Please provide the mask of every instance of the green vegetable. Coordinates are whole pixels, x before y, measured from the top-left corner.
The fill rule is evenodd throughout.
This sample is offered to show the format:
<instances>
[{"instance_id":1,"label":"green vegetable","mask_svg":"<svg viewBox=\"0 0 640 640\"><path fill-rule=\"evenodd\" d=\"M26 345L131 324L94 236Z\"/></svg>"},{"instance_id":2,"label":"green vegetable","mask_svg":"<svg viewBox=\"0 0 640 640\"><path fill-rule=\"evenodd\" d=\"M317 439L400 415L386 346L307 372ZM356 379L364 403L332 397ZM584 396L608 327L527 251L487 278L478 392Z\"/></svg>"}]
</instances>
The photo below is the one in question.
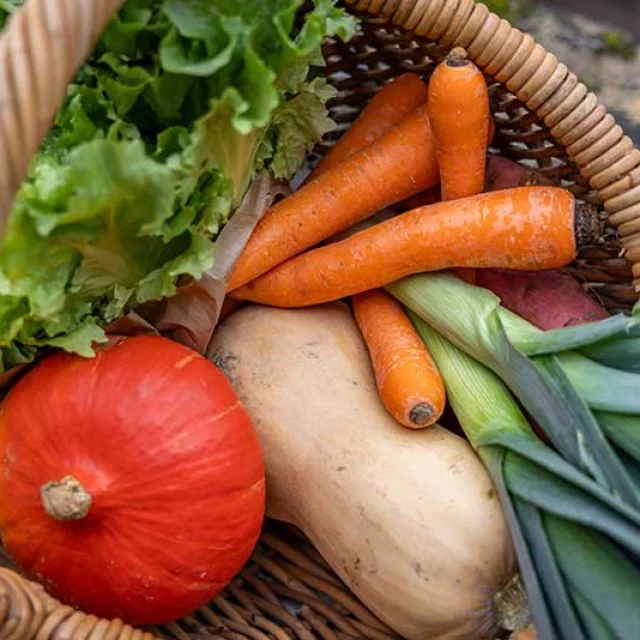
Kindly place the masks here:
<instances>
[{"instance_id":1,"label":"green vegetable","mask_svg":"<svg viewBox=\"0 0 640 640\"><path fill-rule=\"evenodd\" d=\"M0 371L32 358L39 347L51 345L89 355L93 343L104 339L104 328L117 317L146 301L173 295L180 277L200 278L213 264L216 237L240 203L256 174L265 169L276 179L289 179L299 170L307 153L333 125L324 104L336 93L313 70L324 64L319 47L329 35L349 39L357 23L335 7L335 0L314 0L306 13L301 13L302 0L129 0L104 31L92 57L79 72L16 200L0 253ZM0 1L0 25L18 2Z\"/></svg>"},{"instance_id":2,"label":"green vegetable","mask_svg":"<svg viewBox=\"0 0 640 640\"><path fill-rule=\"evenodd\" d=\"M623 314L619 314L597 321L543 331L512 312L500 306L497 310L502 324L512 344L524 355L531 356L557 353L563 351L580 349L587 354L604 344L609 345L631 340L630 336L640 335L640 316L634 315L630 317Z\"/></svg>"},{"instance_id":3,"label":"green vegetable","mask_svg":"<svg viewBox=\"0 0 640 640\"><path fill-rule=\"evenodd\" d=\"M506 387L494 373L458 348L411 311L411 317L434 359L445 381L449 401L465 433L491 473L510 526L538 634L542 638L571 638L576 640L590 638L634 638L635 613L640 574L637 563L640 558L640 511L604 489L585 473L575 468L537 438ZM400 292L404 284L391 287Z\"/></svg>"},{"instance_id":4,"label":"green vegetable","mask_svg":"<svg viewBox=\"0 0 640 640\"><path fill-rule=\"evenodd\" d=\"M562 356L570 352L562 352L528 358L517 350L509 339L503 323L504 316L496 296L487 290L469 285L451 275L435 273L409 277L390 285L389 291L451 342L495 372L512 391L565 459L577 468L590 475L606 489L624 497L631 504L640 506L636 485L606 437L584 398L580 394L587 386L576 389L564 369ZM577 327L569 327L567 344L573 344Z\"/></svg>"},{"instance_id":5,"label":"green vegetable","mask_svg":"<svg viewBox=\"0 0 640 640\"><path fill-rule=\"evenodd\" d=\"M628 346L638 339L631 336L640 335L640 316L634 313L631 317L621 314L600 321L564 328L542 331L508 310L498 307L497 312L510 343L522 353L529 356L556 354L558 362L578 393L591 408L633 414L640 414L640 377L636 372L604 365L573 349L581 349L587 354L602 345L619 345ZM534 358L534 363L541 363L544 359ZM604 379L608 384L601 384Z\"/></svg>"},{"instance_id":6,"label":"green vegetable","mask_svg":"<svg viewBox=\"0 0 640 640\"><path fill-rule=\"evenodd\" d=\"M595 415L600 425L611 441L635 460L640 462L640 416L634 416L617 413L595 411Z\"/></svg>"},{"instance_id":7,"label":"green vegetable","mask_svg":"<svg viewBox=\"0 0 640 640\"><path fill-rule=\"evenodd\" d=\"M581 352L591 359L607 366L626 371L640 373L640 336L611 340L604 340L584 348Z\"/></svg>"}]
</instances>

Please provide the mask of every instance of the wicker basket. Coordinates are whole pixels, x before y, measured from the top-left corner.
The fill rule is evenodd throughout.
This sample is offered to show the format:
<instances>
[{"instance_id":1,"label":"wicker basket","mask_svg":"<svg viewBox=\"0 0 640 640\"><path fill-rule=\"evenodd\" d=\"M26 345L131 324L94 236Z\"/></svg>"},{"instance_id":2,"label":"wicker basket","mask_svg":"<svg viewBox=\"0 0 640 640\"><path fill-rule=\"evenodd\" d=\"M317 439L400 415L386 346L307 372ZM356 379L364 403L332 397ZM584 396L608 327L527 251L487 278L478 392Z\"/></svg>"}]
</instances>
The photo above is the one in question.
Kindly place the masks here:
<instances>
[{"instance_id":1,"label":"wicker basket","mask_svg":"<svg viewBox=\"0 0 640 640\"><path fill-rule=\"evenodd\" d=\"M570 269L612 311L629 308L640 289L640 151L575 75L531 38L472 0L347 0L351 10L365 18L361 32L350 43L328 42L324 51L328 62L326 74L340 92L331 105L333 118L345 129L382 84L407 69L428 77L435 65L453 46L463 46L491 80L492 103L497 126L494 147L506 156L531 164L552 180L601 207L604 230L597 244L584 248ZM46 594L43 588L22 578L0 549L0 639L138 640L162 637L192 640L199 638L303 640L387 639L398 637L355 599L309 543L293 531L268 523L256 552L247 566L219 598L189 617L161 629L135 630L119 621L101 620L64 606ZM13 19L0 40L0 192L0 234L15 193L64 96L65 88L89 53L100 32L124 0L29 0Z\"/></svg>"}]
</instances>

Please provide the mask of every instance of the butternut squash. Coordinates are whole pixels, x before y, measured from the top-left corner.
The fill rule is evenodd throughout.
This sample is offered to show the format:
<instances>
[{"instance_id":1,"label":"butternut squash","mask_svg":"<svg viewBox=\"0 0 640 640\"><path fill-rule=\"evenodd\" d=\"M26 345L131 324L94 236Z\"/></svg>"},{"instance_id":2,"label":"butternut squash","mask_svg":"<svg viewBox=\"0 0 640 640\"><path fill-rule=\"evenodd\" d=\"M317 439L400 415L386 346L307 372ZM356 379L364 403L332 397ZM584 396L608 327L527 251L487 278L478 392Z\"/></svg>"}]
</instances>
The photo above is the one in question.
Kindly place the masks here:
<instances>
[{"instance_id":1,"label":"butternut squash","mask_svg":"<svg viewBox=\"0 0 640 640\"><path fill-rule=\"evenodd\" d=\"M405 430L390 417L379 400L365 345L346 304L338 303L291 311L250 305L234 313L217 328L208 355L225 372L255 423L263 449L267 481L267 515L298 526L355 594L375 614L396 632L410 640L493 638L497 627L494 597L515 574L514 554L505 520L489 476L467 442L438 426L418 431Z\"/></svg>"}]
</instances>

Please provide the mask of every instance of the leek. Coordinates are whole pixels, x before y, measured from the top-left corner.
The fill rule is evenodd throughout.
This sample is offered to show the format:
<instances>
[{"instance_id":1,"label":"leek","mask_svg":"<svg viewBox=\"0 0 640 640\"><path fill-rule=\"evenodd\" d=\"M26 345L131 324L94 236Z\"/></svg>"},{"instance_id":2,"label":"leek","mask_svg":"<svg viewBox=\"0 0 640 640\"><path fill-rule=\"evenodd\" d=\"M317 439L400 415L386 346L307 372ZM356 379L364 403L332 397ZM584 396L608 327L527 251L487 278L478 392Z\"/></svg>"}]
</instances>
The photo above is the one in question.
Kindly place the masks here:
<instances>
[{"instance_id":1,"label":"leek","mask_svg":"<svg viewBox=\"0 0 640 640\"><path fill-rule=\"evenodd\" d=\"M640 334L640 317L635 315L630 317L623 314L619 314L599 321L573 326L543 331L509 310L498 306L497 311L500 317L501 323L511 343L522 353L529 356L549 354L570 350L594 348L594 345L615 344L621 340L637 339Z\"/></svg>"},{"instance_id":2,"label":"leek","mask_svg":"<svg viewBox=\"0 0 640 640\"><path fill-rule=\"evenodd\" d=\"M592 477L612 495L619 497L635 509L640 509L640 487L606 437L585 400L574 386L562 363L571 352L557 351L530 359L514 347L504 326L505 317L512 336L515 328L532 336L542 332L534 327L527 329L527 322L500 308L499 299L487 290L467 284L455 277L444 273L429 273L405 278L388 286L390 293L454 344L498 375L517 397L568 463ZM620 317L614 322L604 321L609 332L612 326L619 335L626 335L635 330L636 319ZM566 330L567 346L577 347L575 336L581 333L580 344L587 344L583 328L571 327ZM562 334L554 333L555 351L562 342ZM605 389L609 381L599 381ZM600 407L610 409L612 405L606 404ZM599 332L597 338L602 339L604 332ZM640 392L640 375L637 379Z\"/></svg>"},{"instance_id":3,"label":"leek","mask_svg":"<svg viewBox=\"0 0 640 640\"><path fill-rule=\"evenodd\" d=\"M578 353L572 352L567 352L559 355L559 362L577 392L587 403L591 407L598 410L632 414L640 414L640 375L625 371L619 370L599 364Z\"/></svg>"},{"instance_id":4,"label":"leek","mask_svg":"<svg viewBox=\"0 0 640 640\"><path fill-rule=\"evenodd\" d=\"M606 340L589 346L580 350L584 355L595 361L606 366L622 370L636 373L640 373L640 337L631 337L626 339Z\"/></svg>"},{"instance_id":5,"label":"leek","mask_svg":"<svg viewBox=\"0 0 640 640\"><path fill-rule=\"evenodd\" d=\"M594 361L585 355L572 352L578 348L593 349L604 342L609 345L626 344L631 340L637 340L636 334L640 333L640 317L636 316L628 317L621 314L601 321L570 327L545 331L540 330L515 314L499 306L497 312L509 340L516 349L525 355L532 356L548 354L556 354L560 364L577 392L591 408L607 411L636 414L640 413L640 376L630 371L620 370Z\"/></svg>"},{"instance_id":6,"label":"leek","mask_svg":"<svg viewBox=\"0 0 640 640\"><path fill-rule=\"evenodd\" d=\"M595 412L595 416L603 430L610 440L634 459L640 461L640 417L608 412Z\"/></svg>"},{"instance_id":7,"label":"leek","mask_svg":"<svg viewBox=\"0 0 640 640\"><path fill-rule=\"evenodd\" d=\"M469 440L485 463L497 488L512 535L538 635L541 639L634 638L637 596L640 591L640 569L629 557L640 559L640 523L638 513L610 495L592 479L572 466L537 438L507 388L494 373L458 348L410 310L410 315L444 379L450 404ZM485 331L468 328L476 336Z\"/></svg>"}]
</instances>

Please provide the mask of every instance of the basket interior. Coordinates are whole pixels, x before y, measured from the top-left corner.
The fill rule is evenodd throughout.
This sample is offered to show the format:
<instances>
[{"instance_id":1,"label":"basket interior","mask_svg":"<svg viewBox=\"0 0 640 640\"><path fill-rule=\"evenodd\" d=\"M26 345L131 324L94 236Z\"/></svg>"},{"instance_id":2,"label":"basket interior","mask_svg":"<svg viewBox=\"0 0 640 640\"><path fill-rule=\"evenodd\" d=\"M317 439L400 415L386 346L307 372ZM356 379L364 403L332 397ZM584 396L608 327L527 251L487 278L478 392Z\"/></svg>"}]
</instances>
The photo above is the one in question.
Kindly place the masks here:
<instances>
[{"instance_id":1,"label":"basket interior","mask_svg":"<svg viewBox=\"0 0 640 640\"><path fill-rule=\"evenodd\" d=\"M367 102L381 86L401 73L412 71L427 79L439 61L447 55L449 49L394 26L382 18L363 18L361 31L347 44L332 39L325 47L326 76L340 93L330 104L332 116L339 126L315 152L315 156L321 155L340 135L358 115ZM554 140L548 129L537 116L501 84L487 76L496 127L492 150L538 170L544 175L582 199L599 204L595 193L567 156L564 147ZM602 219L602 232L596 244L582 248L576 260L567 268L610 312L627 311L638 298L632 287L631 268L621 254L621 246L618 234L607 222L606 213L600 208Z\"/></svg>"}]
</instances>

